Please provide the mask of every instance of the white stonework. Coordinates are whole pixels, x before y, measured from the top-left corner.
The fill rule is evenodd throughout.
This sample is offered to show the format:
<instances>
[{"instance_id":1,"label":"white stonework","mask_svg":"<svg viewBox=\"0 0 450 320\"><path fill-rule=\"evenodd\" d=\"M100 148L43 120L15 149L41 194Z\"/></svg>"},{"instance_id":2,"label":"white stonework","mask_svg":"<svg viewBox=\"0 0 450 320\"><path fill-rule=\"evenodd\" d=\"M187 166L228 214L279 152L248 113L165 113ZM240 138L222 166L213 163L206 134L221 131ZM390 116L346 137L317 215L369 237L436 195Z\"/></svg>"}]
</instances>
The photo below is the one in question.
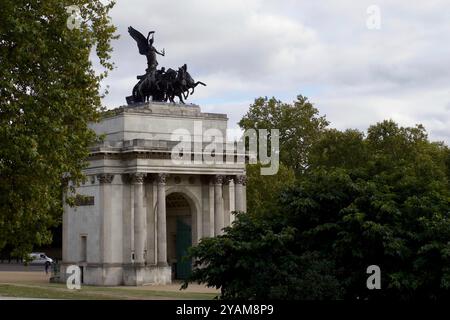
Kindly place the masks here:
<instances>
[{"instance_id":1,"label":"white stonework","mask_svg":"<svg viewBox=\"0 0 450 320\"><path fill-rule=\"evenodd\" d=\"M84 284L109 286L120 285L169 284L174 276L173 268L177 260L175 253L177 245L177 223L186 224L191 231L191 244L196 244L201 238L214 236L222 233L222 228L231 224L233 217L230 213L235 210L245 211L245 164L236 161L210 164L201 163L175 164L171 159L171 148L178 142L170 141L173 131L181 128L191 132L192 142L202 132L197 131L200 123L202 130L217 129L226 137L227 117L223 114L202 113L198 106L151 103L119 108L111 111L98 123L91 126L97 133L105 136L104 142L91 148L88 168L84 171L88 178L86 182L76 188L76 194L86 196L72 208L65 204L63 219L63 262L61 266L61 280L64 281L66 266L75 264L82 267Z\"/></svg>"}]
</instances>

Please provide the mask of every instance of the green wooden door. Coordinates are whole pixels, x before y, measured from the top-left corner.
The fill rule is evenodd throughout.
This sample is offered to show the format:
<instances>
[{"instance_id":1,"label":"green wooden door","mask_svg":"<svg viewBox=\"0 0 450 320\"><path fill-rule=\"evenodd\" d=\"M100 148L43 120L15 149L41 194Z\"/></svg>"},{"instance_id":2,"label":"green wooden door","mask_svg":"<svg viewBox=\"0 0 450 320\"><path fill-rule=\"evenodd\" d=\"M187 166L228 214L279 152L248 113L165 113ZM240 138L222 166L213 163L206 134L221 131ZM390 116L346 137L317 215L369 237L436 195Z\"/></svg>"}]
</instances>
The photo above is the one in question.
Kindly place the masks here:
<instances>
[{"instance_id":1,"label":"green wooden door","mask_svg":"<svg viewBox=\"0 0 450 320\"><path fill-rule=\"evenodd\" d=\"M179 218L177 219L176 242L176 256L177 260L176 271L176 277L179 279L186 279L190 275L191 271L191 260L183 259L187 254L188 248L192 246L191 226L185 223Z\"/></svg>"}]
</instances>

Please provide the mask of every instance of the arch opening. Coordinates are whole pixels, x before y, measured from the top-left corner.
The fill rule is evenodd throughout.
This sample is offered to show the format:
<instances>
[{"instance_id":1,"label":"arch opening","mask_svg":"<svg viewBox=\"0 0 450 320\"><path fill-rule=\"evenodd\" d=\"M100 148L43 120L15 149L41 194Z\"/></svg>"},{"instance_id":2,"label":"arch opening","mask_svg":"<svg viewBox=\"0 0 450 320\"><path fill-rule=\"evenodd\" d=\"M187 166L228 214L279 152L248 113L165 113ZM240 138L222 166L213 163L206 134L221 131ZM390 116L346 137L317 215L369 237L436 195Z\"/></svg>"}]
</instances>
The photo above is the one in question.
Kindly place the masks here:
<instances>
[{"instance_id":1,"label":"arch opening","mask_svg":"<svg viewBox=\"0 0 450 320\"><path fill-rule=\"evenodd\" d=\"M170 193L166 198L167 240L167 260L172 269L172 279L185 279L190 275L192 267L191 261L184 259L187 253L188 248L192 246L193 232L194 227L193 218L193 210L186 196L179 192Z\"/></svg>"}]
</instances>

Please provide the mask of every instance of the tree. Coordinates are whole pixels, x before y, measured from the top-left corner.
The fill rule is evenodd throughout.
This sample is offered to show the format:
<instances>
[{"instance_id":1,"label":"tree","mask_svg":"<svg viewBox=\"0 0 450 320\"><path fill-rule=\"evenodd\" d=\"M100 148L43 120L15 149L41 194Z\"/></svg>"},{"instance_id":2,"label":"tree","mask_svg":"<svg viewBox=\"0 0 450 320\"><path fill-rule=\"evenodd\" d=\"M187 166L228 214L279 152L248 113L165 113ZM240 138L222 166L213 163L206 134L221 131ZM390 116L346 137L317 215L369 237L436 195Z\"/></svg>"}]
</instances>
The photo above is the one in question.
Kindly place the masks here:
<instances>
[{"instance_id":1,"label":"tree","mask_svg":"<svg viewBox=\"0 0 450 320\"><path fill-rule=\"evenodd\" d=\"M311 149L309 167L295 185L282 192L271 214L239 214L232 227L221 238L204 240L191 251L191 255L198 263L191 280L221 288L221 298L256 299L263 298L366 299L406 300L421 299L448 299L450 295L450 192L448 169L449 148L442 143L430 142L423 127L404 128L389 120L369 127L367 135L353 130L342 132L328 129ZM366 268L371 265L378 265L381 269L382 290L368 290Z\"/></svg>"},{"instance_id":2,"label":"tree","mask_svg":"<svg viewBox=\"0 0 450 320\"><path fill-rule=\"evenodd\" d=\"M318 117L319 111L304 97L299 95L293 104L286 104L274 98L258 98L250 107L249 111L241 120L239 124L243 130L256 129L278 129L280 133L280 164L278 174L265 176L260 174L261 164L247 165L247 205L248 211L260 214L273 211L277 205L276 200L281 191L295 182L296 175L302 175L307 168L309 154L314 144L326 130L328 123L324 117Z\"/></svg>"},{"instance_id":3,"label":"tree","mask_svg":"<svg viewBox=\"0 0 450 320\"><path fill-rule=\"evenodd\" d=\"M412 299L444 299L450 296L449 276L450 222L450 189L446 166L448 148L441 143L430 143L423 127L404 128L391 121L385 121L369 128L367 138L355 139L355 132L338 133L334 139L325 136L328 145L322 141L318 144L327 148L315 150L321 153L311 157L316 159L308 179L303 181L284 195L283 206L293 219L291 223L299 227L298 239L306 251L317 250L334 258L340 281L345 289L347 298L368 298L407 300ZM365 269L372 264L379 265L382 273L382 291L367 291ZM352 156L365 161L356 161L348 167L348 155L340 151L352 149Z\"/></svg>"},{"instance_id":4,"label":"tree","mask_svg":"<svg viewBox=\"0 0 450 320\"><path fill-rule=\"evenodd\" d=\"M30 251L34 245L42 245L52 240L48 229L61 221L63 174L77 184L83 179L82 170L85 166L85 159L88 154L88 148L96 139L95 133L87 127L89 122L98 120L101 109L99 83L114 66L110 61L111 41L114 37L115 27L111 25L107 14L115 3L104 4L102 0L73 0L69 2L56 0L39 1L3 0L0 12L0 249L7 244L15 249L15 254L23 254ZM73 21L65 8L70 5L79 6L83 20L78 28L68 28ZM96 75L89 57L94 48L104 71Z\"/></svg>"},{"instance_id":5,"label":"tree","mask_svg":"<svg viewBox=\"0 0 450 320\"><path fill-rule=\"evenodd\" d=\"M278 172L274 175L261 175L261 164L257 164L253 165L247 165L246 171L247 177L246 193L247 195L247 206L248 212L261 214L266 213L270 214L277 207L277 199L280 193L290 186L293 186L295 182L295 175L292 169L282 164L281 163Z\"/></svg>"},{"instance_id":6,"label":"tree","mask_svg":"<svg viewBox=\"0 0 450 320\"><path fill-rule=\"evenodd\" d=\"M308 159L310 150L315 141L319 139L321 133L325 130L329 123L324 116L319 116L318 110L310 103L306 97L299 95L296 100L291 104L284 103L274 98L259 98L250 106L249 110L239 123L240 127L245 130L252 129L280 129L280 161L288 167L292 168L296 174L301 174L308 166Z\"/></svg>"},{"instance_id":7,"label":"tree","mask_svg":"<svg viewBox=\"0 0 450 320\"><path fill-rule=\"evenodd\" d=\"M194 264L194 269L189 281L203 283L221 290L220 299L303 299L332 298L339 297L340 293L339 283L334 276L332 262L323 258L318 252L308 253L299 256L296 251L295 238L295 229L285 224L280 220L243 213L238 213L233 226L225 228L225 234L212 238L205 238L201 240L199 245L190 249L191 255L196 258ZM181 288L188 288L187 280Z\"/></svg>"},{"instance_id":8,"label":"tree","mask_svg":"<svg viewBox=\"0 0 450 320\"><path fill-rule=\"evenodd\" d=\"M368 160L369 153L367 149L367 145L363 142L364 138L364 133L357 130L348 129L343 132L335 129L328 129L322 133L320 137L311 148L309 166L309 170L316 169L322 167L331 168L336 167L348 169L354 169L365 165Z\"/></svg>"}]
</instances>

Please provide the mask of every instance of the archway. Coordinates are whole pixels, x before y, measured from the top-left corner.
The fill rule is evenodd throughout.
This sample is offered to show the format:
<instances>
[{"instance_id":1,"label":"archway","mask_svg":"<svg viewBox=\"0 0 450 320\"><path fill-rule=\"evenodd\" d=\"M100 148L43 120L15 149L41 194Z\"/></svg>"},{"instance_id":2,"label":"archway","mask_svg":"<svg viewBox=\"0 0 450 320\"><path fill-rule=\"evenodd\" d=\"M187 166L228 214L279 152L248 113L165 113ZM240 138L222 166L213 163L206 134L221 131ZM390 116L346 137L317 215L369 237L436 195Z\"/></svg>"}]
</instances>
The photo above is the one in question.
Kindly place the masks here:
<instances>
[{"instance_id":1,"label":"archway","mask_svg":"<svg viewBox=\"0 0 450 320\"><path fill-rule=\"evenodd\" d=\"M186 279L189 275L191 271L191 262L183 258L186 256L188 248L192 246L193 232L193 209L185 195L179 192L175 192L169 194L166 198L167 240L167 260L172 269L172 277L175 279Z\"/></svg>"}]
</instances>

